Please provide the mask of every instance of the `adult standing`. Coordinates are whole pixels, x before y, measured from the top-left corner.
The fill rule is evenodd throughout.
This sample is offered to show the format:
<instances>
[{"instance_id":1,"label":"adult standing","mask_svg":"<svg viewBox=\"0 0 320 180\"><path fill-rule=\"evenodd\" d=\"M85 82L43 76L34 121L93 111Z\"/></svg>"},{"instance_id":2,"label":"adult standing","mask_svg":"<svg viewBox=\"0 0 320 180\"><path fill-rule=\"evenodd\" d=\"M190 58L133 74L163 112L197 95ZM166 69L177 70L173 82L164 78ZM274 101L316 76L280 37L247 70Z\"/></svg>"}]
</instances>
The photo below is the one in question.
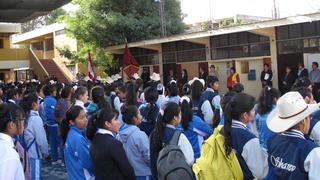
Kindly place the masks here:
<instances>
[{"instance_id":1,"label":"adult standing","mask_svg":"<svg viewBox=\"0 0 320 180\"><path fill-rule=\"evenodd\" d=\"M289 91L290 91L291 87L292 87L295 80L295 75L292 71L292 69L288 66L287 65L285 72L284 76L283 74L282 82L282 86L281 93L284 94Z\"/></svg>"},{"instance_id":2,"label":"adult standing","mask_svg":"<svg viewBox=\"0 0 320 180\"><path fill-rule=\"evenodd\" d=\"M149 80L150 82L150 74L148 70L149 69L143 68L143 73L141 74L141 78L143 81L144 90L148 85Z\"/></svg>"},{"instance_id":3,"label":"adult standing","mask_svg":"<svg viewBox=\"0 0 320 180\"><path fill-rule=\"evenodd\" d=\"M215 65L211 65L210 68L209 76L216 76L217 78L217 73L215 67Z\"/></svg>"},{"instance_id":4,"label":"adult standing","mask_svg":"<svg viewBox=\"0 0 320 180\"><path fill-rule=\"evenodd\" d=\"M320 86L320 70L318 69L318 65L319 66L317 62L313 62L312 65L312 69L309 75L311 81L313 86L313 93L314 97L317 102L319 101L319 93L318 93Z\"/></svg>"},{"instance_id":5,"label":"adult standing","mask_svg":"<svg viewBox=\"0 0 320 180\"><path fill-rule=\"evenodd\" d=\"M232 89L233 85L240 82L239 74L237 73L234 67L231 67L230 69L230 73L227 80L227 87L229 90L230 92Z\"/></svg>"},{"instance_id":6,"label":"adult standing","mask_svg":"<svg viewBox=\"0 0 320 180\"><path fill-rule=\"evenodd\" d=\"M182 72L181 82L182 86L188 82L188 73L186 69L183 69Z\"/></svg>"},{"instance_id":7,"label":"adult standing","mask_svg":"<svg viewBox=\"0 0 320 180\"><path fill-rule=\"evenodd\" d=\"M262 84L262 88L263 87L267 86L272 87L272 80L273 74L271 70L270 69L270 65L268 64L264 64L264 69L261 73L260 79Z\"/></svg>"},{"instance_id":8,"label":"adult standing","mask_svg":"<svg viewBox=\"0 0 320 180\"><path fill-rule=\"evenodd\" d=\"M204 67L200 67L199 72L200 70L199 77L201 79L206 80L206 79L208 75L208 73L202 68Z\"/></svg>"},{"instance_id":9,"label":"adult standing","mask_svg":"<svg viewBox=\"0 0 320 180\"><path fill-rule=\"evenodd\" d=\"M308 71L305 67L303 63L299 63L298 66L298 73L297 74L298 78L304 77L308 77Z\"/></svg>"}]
</instances>

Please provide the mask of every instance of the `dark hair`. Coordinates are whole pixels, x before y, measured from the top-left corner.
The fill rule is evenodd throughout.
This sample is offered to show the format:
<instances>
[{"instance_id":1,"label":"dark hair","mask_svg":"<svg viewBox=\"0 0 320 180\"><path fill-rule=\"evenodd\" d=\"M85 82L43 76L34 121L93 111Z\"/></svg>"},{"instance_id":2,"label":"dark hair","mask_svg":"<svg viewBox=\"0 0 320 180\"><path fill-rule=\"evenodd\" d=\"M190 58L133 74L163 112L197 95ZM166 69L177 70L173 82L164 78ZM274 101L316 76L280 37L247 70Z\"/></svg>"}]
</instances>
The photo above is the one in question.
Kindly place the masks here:
<instances>
[{"instance_id":1,"label":"dark hair","mask_svg":"<svg viewBox=\"0 0 320 180\"><path fill-rule=\"evenodd\" d=\"M232 128L232 120L240 120L242 114L246 112L248 113L253 109L255 102L255 98L251 96L244 93L237 93L231 98L230 102L226 105L224 113L225 113L225 120L224 124L223 133L222 133L225 139L224 146L225 146L226 154L229 156L232 150L232 138L231 134Z\"/></svg>"},{"instance_id":2,"label":"dark hair","mask_svg":"<svg viewBox=\"0 0 320 180\"><path fill-rule=\"evenodd\" d=\"M107 106L109 107L104 107L97 112L96 115L91 117L88 122L86 133L88 139L92 140L94 137L98 128L102 128L103 129L105 128L104 125L106 121L111 122L112 120L113 119L118 117L118 112L115 110L111 109L111 107Z\"/></svg>"},{"instance_id":3,"label":"dark hair","mask_svg":"<svg viewBox=\"0 0 320 180\"><path fill-rule=\"evenodd\" d=\"M232 91L230 91L226 93L222 98L220 103L221 105L222 110L224 111L226 106L230 101L232 98L236 93Z\"/></svg>"},{"instance_id":4,"label":"dark hair","mask_svg":"<svg viewBox=\"0 0 320 180\"><path fill-rule=\"evenodd\" d=\"M260 94L258 101L258 108L257 110L260 115L264 115L264 114L269 112L273 109L272 108L274 102L275 97L276 98L278 99L281 95L280 91L274 88L271 88L267 86L263 88Z\"/></svg>"},{"instance_id":5,"label":"dark hair","mask_svg":"<svg viewBox=\"0 0 320 180\"><path fill-rule=\"evenodd\" d=\"M63 141L63 143L65 143L67 138L70 127L69 128L70 124L69 121L75 121L76 119L80 114L80 113L83 109L82 107L78 106L72 106L66 113L66 118L62 120L61 124L60 125L60 135Z\"/></svg>"},{"instance_id":6,"label":"dark hair","mask_svg":"<svg viewBox=\"0 0 320 180\"><path fill-rule=\"evenodd\" d=\"M136 80L137 87L139 88L143 86L143 80L140 78Z\"/></svg>"},{"instance_id":7,"label":"dark hair","mask_svg":"<svg viewBox=\"0 0 320 180\"><path fill-rule=\"evenodd\" d=\"M231 67L230 70L234 70L232 71L236 72L235 68L233 67Z\"/></svg>"},{"instance_id":8,"label":"dark hair","mask_svg":"<svg viewBox=\"0 0 320 180\"><path fill-rule=\"evenodd\" d=\"M123 121L124 122L128 124L133 124L133 118L137 116L139 112L138 113L138 109L136 105L123 105L121 108L122 119Z\"/></svg>"},{"instance_id":9,"label":"dark hair","mask_svg":"<svg viewBox=\"0 0 320 180\"><path fill-rule=\"evenodd\" d=\"M27 116L28 116L30 112L32 109L32 103L38 103L38 99L39 101L37 94L33 93L29 93L31 94L27 94L21 99L23 100L21 100L19 105L23 108Z\"/></svg>"},{"instance_id":10,"label":"dark hair","mask_svg":"<svg viewBox=\"0 0 320 180\"><path fill-rule=\"evenodd\" d=\"M244 87L243 84L239 83L237 83L233 85L232 90L233 91L237 93L243 92L244 91Z\"/></svg>"},{"instance_id":11,"label":"dark hair","mask_svg":"<svg viewBox=\"0 0 320 180\"><path fill-rule=\"evenodd\" d=\"M292 89L294 89L300 87L309 87L311 84L312 86L312 84L309 78L307 77L301 77L297 79L293 85Z\"/></svg>"},{"instance_id":12,"label":"dark hair","mask_svg":"<svg viewBox=\"0 0 320 180\"><path fill-rule=\"evenodd\" d=\"M124 93L126 93L126 85L124 84L119 84L117 88L118 88L118 90Z\"/></svg>"},{"instance_id":13,"label":"dark hair","mask_svg":"<svg viewBox=\"0 0 320 180\"><path fill-rule=\"evenodd\" d=\"M146 119L148 122L152 120L153 116L152 118L153 113L157 110L157 106L156 103L158 99L158 97L159 95L157 90L153 87L149 87L147 88L146 88L144 92L145 96L145 101L149 103L148 106L148 111L146 117Z\"/></svg>"},{"instance_id":14,"label":"dark hair","mask_svg":"<svg viewBox=\"0 0 320 180\"><path fill-rule=\"evenodd\" d=\"M318 63L316 62L312 62L312 65L314 65L318 67L319 67Z\"/></svg>"},{"instance_id":15,"label":"dark hair","mask_svg":"<svg viewBox=\"0 0 320 180\"><path fill-rule=\"evenodd\" d=\"M7 99L13 99L14 97L14 96L18 95L18 93L16 89L12 88L8 90L7 93Z\"/></svg>"},{"instance_id":16,"label":"dark hair","mask_svg":"<svg viewBox=\"0 0 320 180\"><path fill-rule=\"evenodd\" d=\"M265 62L264 66L270 67L270 65L266 63Z\"/></svg>"},{"instance_id":17,"label":"dark hair","mask_svg":"<svg viewBox=\"0 0 320 180\"><path fill-rule=\"evenodd\" d=\"M184 71L185 75L186 76L184 77L188 77L188 73L186 69L181 70ZM189 78L187 78L187 79L188 79Z\"/></svg>"},{"instance_id":18,"label":"dark hair","mask_svg":"<svg viewBox=\"0 0 320 180\"><path fill-rule=\"evenodd\" d=\"M56 92L56 88L55 85L45 85L43 88L43 92L45 96L50 96L55 90Z\"/></svg>"},{"instance_id":19,"label":"dark hair","mask_svg":"<svg viewBox=\"0 0 320 180\"><path fill-rule=\"evenodd\" d=\"M304 87L299 87L291 90L293 91L297 91L299 94L300 92L300 94L303 98L307 97L311 98L312 97L312 93L308 88Z\"/></svg>"},{"instance_id":20,"label":"dark hair","mask_svg":"<svg viewBox=\"0 0 320 180\"><path fill-rule=\"evenodd\" d=\"M104 86L105 95L108 96L110 96L112 90L112 86L110 84L106 83Z\"/></svg>"},{"instance_id":21,"label":"dark hair","mask_svg":"<svg viewBox=\"0 0 320 180\"><path fill-rule=\"evenodd\" d=\"M202 84L199 80L196 80L192 83L191 88L191 96L193 101L196 100L200 99L203 89L203 85Z\"/></svg>"},{"instance_id":22,"label":"dark hair","mask_svg":"<svg viewBox=\"0 0 320 180\"><path fill-rule=\"evenodd\" d=\"M129 105L137 105L137 96L138 88L135 83L136 82L130 81L126 84L127 91L126 89L126 104Z\"/></svg>"},{"instance_id":23,"label":"dark hair","mask_svg":"<svg viewBox=\"0 0 320 180\"><path fill-rule=\"evenodd\" d=\"M210 68L215 68L215 65L211 65Z\"/></svg>"},{"instance_id":24,"label":"dark hair","mask_svg":"<svg viewBox=\"0 0 320 180\"><path fill-rule=\"evenodd\" d=\"M156 125L153 133L152 134L150 145L152 151L156 152L160 151L161 148L162 150L162 145L164 133L165 126L172 121L175 116L179 116L180 110L179 105L173 102L167 102L164 107L163 114L160 112L159 112Z\"/></svg>"},{"instance_id":25,"label":"dark hair","mask_svg":"<svg viewBox=\"0 0 320 180\"><path fill-rule=\"evenodd\" d=\"M84 95L87 91L88 92L86 87L82 86L79 86L74 93L74 98L79 100L80 96Z\"/></svg>"},{"instance_id":26,"label":"dark hair","mask_svg":"<svg viewBox=\"0 0 320 180\"><path fill-rule=\"evenodd\" d=\"M91 91L92 101L97 104L99 109L103 108L103 107L107 106L107 104L104 94L104 89L100 86L96 86L94 87L93 87Z\"/></svg>"},{"instance_id":27,"label":"dark hair","mask_svg":"<svg viewBox=\"0 0 320 180\"><path fill-rule=\"evenodd\" d=\"M219 80L216 76L212 76L211 75L207 76L206 80L206 84L208 87L212 87L212 86L214 83L219 81Z\"/></svg>"},{"instance_id":28,"label":"dark hair","mask_svg":"<svg viewBox=\"0 0 320 180\"><path fill-rule=\"evenodd\" d=\"M176 82L170 81L168 85L168 89L167 87L170 96L177 96L178 94L178 92L179 90Z\"/></svg>"},{"instance_id":29,"label":"dark hair","mask_svg":"<svg viewBox=\"0 0 320 180\"><path fill-rule=\"evenodd\" d=\"M181 110L181 124L184 130L187 130L189 126L189 122L191 121L193 117L192 105L191 101L189 104L188 101L184 99L180 104Z\"/></svg>"},{"instance_id":30,"label":"dark hair","mask_svg":"<svg viewBox=\"0 0 320 180\"><path fill-rule=\"evenodd\" d=\"M70 86L65 86L62 90L61 94L61 98L64 98L65 99L69 97L69 96L72 92L72 87Z\"/></svg>"},{"instance_id":31,"label":"dark hair","mask_svg":"<svg viewBox=\"0 0 320 180\"><path fill-rule=\"evenodd\" d=\"M0 132L6 132L8 123L12 122L16 124L19 129L20 125L19 122L25 120L25 114L23 109L19 106L15 104L7 104L5 103L0 105Z\"/></svg>"},{"instance_id":32,"label":"dark hair","mask_svg":"<svg viewBox=\"0 0 320 180\"><path fill-rule=\"evenodd\" d=\"M186 95L190 95L191 91L191 86L187 83L186 82L183 86L182 91L183 89L183 94Z\"/></svg>"}]
</instances>

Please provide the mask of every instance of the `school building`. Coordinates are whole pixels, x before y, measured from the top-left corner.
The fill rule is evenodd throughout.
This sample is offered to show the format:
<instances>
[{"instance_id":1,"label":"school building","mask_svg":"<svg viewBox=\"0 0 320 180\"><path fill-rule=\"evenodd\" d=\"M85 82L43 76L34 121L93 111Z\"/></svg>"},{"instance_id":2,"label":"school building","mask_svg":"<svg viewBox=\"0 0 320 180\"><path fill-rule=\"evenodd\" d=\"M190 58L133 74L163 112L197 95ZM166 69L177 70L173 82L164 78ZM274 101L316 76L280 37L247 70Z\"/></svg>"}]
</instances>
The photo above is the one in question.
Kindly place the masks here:
<instances>
[{"instance_id":1,"label":"school building","mask_svg":"<svg viewBox=\"0 0 320 180\"><path fill-rule=\"evenodd\" d=\"M181 70L184 69L188 70L189 79L198 76L200 66L208 71L211 64L215 65L221 85L221 92L226 92L227 73L230 67L235 67L240 76L240 82L245 86L245 92L249 93L257 97L261 89L260 74L263 69L263 63L270 64L273 72L273 84L277 89L279 80L284 73L285 66L291 66L295 71L297 68L297 63L303 63L310 70L312 61L318 61L320 64L320 13L313 13L304 15L278 19L269 20L236 26L223 28L201 32L178 35L143 41L130 43L128 45L133 55L141 66L141 72L143 68L149 69L150 73L155 72L159 73L165 81L170 69L174 70L176 76L181 78ZM118 58L121 65L125 44L106 48Z\"/></svg>"}]
</instances>

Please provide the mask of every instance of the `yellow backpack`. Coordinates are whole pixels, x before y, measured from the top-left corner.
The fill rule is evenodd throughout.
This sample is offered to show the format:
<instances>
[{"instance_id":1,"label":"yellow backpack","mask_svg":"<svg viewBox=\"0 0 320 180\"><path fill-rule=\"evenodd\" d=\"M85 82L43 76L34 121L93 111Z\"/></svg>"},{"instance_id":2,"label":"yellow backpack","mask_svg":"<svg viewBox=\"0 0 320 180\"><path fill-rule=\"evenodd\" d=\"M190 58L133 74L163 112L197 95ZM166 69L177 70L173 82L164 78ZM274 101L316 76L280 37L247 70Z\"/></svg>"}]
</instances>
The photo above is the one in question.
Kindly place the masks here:
<instances>
[{"instance_id":1,"label":"yellow backpack","mask_svg":"<svg viewBox=\"0 0 320 180\"><path fill-rule=\"evenodd\" d=\"M218 126L215 130L213 134L208 139L203 142L201 153L201 157L197 159L195 164L193 166L193 170L196 176L197 180L214 180L219 179L219 180L223 179L228 180L243 180L244 176L240 165L235 152L234 149L227 158L224 146L224 137L220 134L220 130L221 130L223 126Z\"/></svg>"}]
</instances>

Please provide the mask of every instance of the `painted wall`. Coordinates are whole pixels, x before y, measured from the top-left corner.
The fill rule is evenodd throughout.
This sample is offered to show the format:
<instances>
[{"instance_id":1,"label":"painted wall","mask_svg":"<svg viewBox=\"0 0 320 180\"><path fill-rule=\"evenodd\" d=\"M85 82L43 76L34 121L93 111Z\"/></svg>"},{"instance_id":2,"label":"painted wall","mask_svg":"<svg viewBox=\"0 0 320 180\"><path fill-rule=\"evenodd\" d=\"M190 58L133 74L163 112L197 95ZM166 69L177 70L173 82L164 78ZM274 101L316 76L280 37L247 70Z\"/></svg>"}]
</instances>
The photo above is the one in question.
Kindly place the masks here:
<instances>
[{"instance_id":1,"label":"painted wall","mask_svg":"<svg viewBox=\"0 0 320 180\"><path fill-rule=\"evenodd\" d=\"M10 60L14 61L17 60L21 60L21 59L25 60L29 59L29 54L28 49L0 49L0 61L6 60Z\"/></svg>"},{"instance_id":2,"label":"painted wall","mask_svg":"<svg viewBox=\"0 0 320 180\"><path fill-rule=\"evenodd\" d=\"M198 63L183 63L185 64L181 64L181 70L186 69L188 73L188 79L190 80L194 78L194 77L198 77L199 73L198 68Z\"/></svg>"},{"instance_id":3,"label":"painted wall","mask_svg":"<svg viewBox=\"0 0 320 180\"><path fill-rule=\"evenodd\" d=\"M10 39L9 38L1 37L0 39L4 40L3 41L3 48L6 49L10 49Z\"/></svg>"}]
</instances>

